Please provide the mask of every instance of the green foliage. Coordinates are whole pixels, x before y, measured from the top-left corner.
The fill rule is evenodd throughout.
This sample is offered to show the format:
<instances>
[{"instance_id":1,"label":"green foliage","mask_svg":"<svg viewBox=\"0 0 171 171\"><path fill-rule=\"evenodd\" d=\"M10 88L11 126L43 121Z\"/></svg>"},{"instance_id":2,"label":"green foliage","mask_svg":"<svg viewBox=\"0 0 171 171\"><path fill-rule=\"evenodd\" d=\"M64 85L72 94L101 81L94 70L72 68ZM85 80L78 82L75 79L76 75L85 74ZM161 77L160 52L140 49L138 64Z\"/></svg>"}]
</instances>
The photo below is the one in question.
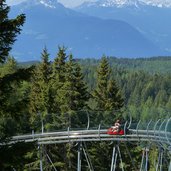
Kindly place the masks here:
<instances>
[{"instance_id":1,"label":"green foliage","mask_svg":"<svg viewBox=\"0 0 171 171\"><path fill-rule=\"evenodd\" d=\"M31 116L31 121L32 123L36 123L36 121L40 116L40 120L44 120L51 110L50 101L50 84L51 70L51 65L49 61L49 55L46 48L44 48L42 54L42 60L41 62L35 69L32 76L30 88L30 95L29 99L30 103L29 108ZM36 127L39 126L38 124ZM38 115L39 113L39 117Z\"/></svg>"},{"instance_id":2,"label":"green foliage","mask_svg":"<svg viewBox=\"0 0 171 171\"><path fill-rule=\"evenodd\" d=\"M171 109L169 106L169 100L171 93L171 78L169 73L169 69L171 65L171 61L169 57L142 59L127 59L121 58L123 59L113 58L111 57L106 59L111 68L110 76L118 83L118 87L120 87L120 91L124 98L125 106L125 110L124 115L132 115L134 120L138 120L141 119L146 120L153 119L157 120L159 118L169 117ZM78 61L82 64L83 69L83 73L85 73L85 79L88 83L90 90L97 89L95 82L98 78L95 70L98 68L99 60L91 59L86 59ZM97 103L91 101L91 109L96 108ZM102 95L103 102L105 101ZM148 63L148 65L144 64Z\"/></svg>"},{"instance_id":3,"label":"green foliage","mask_svg":"<svg viewBox=\"0 0 171 171\"><path fill-rule=\"evenodd\" d=\"M97 102L97 109L100 110L107 110L105 111L112 110L116 110L120 109L123 105L123 99L121 96L119 89L116 84L116 82L115 80L110 78L111 70L109 66L109 64L106 57L103 57L100 63L99 67L97 71L97 87L94 92L94 97Z\"/></svg>"},{"instance_id":4,"label":"green foliage","mask_svg":"<svg viewBox=\"0 0 171 171\"><path fill-rule=\"evenodd\" d=\"M17 69L18 67L18 65L16 61L13 57L8 57L5 63L3 64L5 65L1 65L0 70L0 78L4 77L5 75L14 73Z\"/></svg>"},{"instance_id":5,"label":"green foliage","mask_svg":"<svg viewBox=\"0 0 171 171\"><path fill-rule=\"evenodd\" d=\"M29 158L27 154L29 151L36 150L36 147L34 143L29 143L25 144L24 142L21 143L17 143L13 145L9 145L1 146L0 149L0 166L1 170L15 170L13 169L20 171L24 170L24 166L29 162L35 159L33 155L32 158Z\"/></svg>"},{"instance_id":6,"label":"green foliage","mask_svg":"<svg viewBox=\"0 0 171 171\"><path fill-rule=\"evenodd\" d=\"M108 84L108 88L107 86L108 90L107 88L108 95L107 104L106 102L105 108L108 110L117 110L123 107L124 103L124 100L122 96L121 97L121 93L120 90L116 84L116 81L112 79L111 79Z\"/></svg>"},{"instance_id":7,"label":"green foliage","mask_svg":"<svg viewBox=\"0 0 171 171\"><path fill-rule=\"evenodd\" d=\"M56 130L70 126L71 129L77 127L86 128L87 124L87 110L89 113L91 127L97 127L100 123L102 128L111 125L116 118L121 116L125 118L131 114L134 120L138 120L149 121L149 119L157 120L159 118L165 118L169 116L170 109L171 85L171 78L169 73L164 75L159 73L153 74L143 71L133 71L120 68L109 62L113 59L104 57L101 61L89 60L80 66L77 61L73 59L72 55L67 56L65 47L59 47L57 56L54 61L50 62L48 53L45 47L42 53L42 61L32 68L26 68L18 69L18 65L13 58L8 58L6 62L0 66L1 75L0 84L1 117L0 130L1 142L8 141L10 136L20 132L31 132L31 127L40 132L42 121L44 125L44 131ZM58 170L76 170L77 146L64 144L52 146L52 145L42 147L43 159L43 167L47 170L51 170L52 166L47 156L48 153L55 166ZM96 170L110 170L111 158L113 146L111 143L96 143L87 143L89 155ZM126 144L130 153L129 155L125 145L121 142L120 148L126 170L136 170L140 164L141 160L142 149L131 144ZM30 169L35 170L39 170L39 163L40 151L31 149L27 151L21 149L23 153L17 158L16 163L24 159L24 164L15 164L18 170L26 170ZM3 163L2 168L8 168L15 165L7 159L5 163L2 159ZM83 170L87 170L87 165L84 154L82 156L82 166ZM155 149L150 154L150 163L153 163L153 158L157 156ZM120 163L117 163L117 171L121 170ZM124 104L122 93L124 96L126 106L121 110ZM154 166L151 164L149 169L154 170ZM32 120L32 125L27 121ZM130 154L133 160L131 162ZM28 78L32 75L31 80ZM91 92L94 96L90 96Z\"/></svg>"},{"instance_id":8,"label":"green foliage","mask_svg":"<svg viewBox=\"0 0 171 171\"><path fill-rule=\"evenodd\" d=\"M9 9L6 5L3 5L4 1L0 2L0 13L2 16L0 20L0 40L1 38L0 48L1 63L0 68L0 143L8 142L11 136L20 133L27 133L33 129L40 132L42 124L44 124L44 131L49 131L70 128L86 128L87 124L87 115L89 114L91 127L97 127L100 123L102 128L111 125L117 117L126 118L131 114L136 122L140 119L144 121L155 120L159 118L166 118L170 116L171 106L171 82L170 69L171 63L169 58L131 59L106 58L105 55L100 61L94 59L74 60L72 55L67 55L65 47L58 47L58 52L54 61L50 62L48 52L45 47L41 55L42 59L35 67L25 68L20 68L15 60L7 55L14 41L17 34L21 31L20 28L24 21L24 16L22 15L15 19L9 20L7 16ZM16 144L16 146L0 146L0 168L6 170L14 169L21 170L39 170L39 157L43 154L43 166L45 170L52 170L52 166L47 155L51 158L55 166L59 170L76 170L76 158L78 147L73 143L68 144L41 146L38 151L35 145ZM93 142L87 143L89 155L96 170L106 171L110 170L111 159L113 146L118 144L111 144L111 142ZM142 149L136 145L130 144L126 144L122 142L120 148L124 164L126 170L138 170L141 160ZM150 155L149 161L153 164L153 159L157 159L158 151L155 146ZM82 166L83 170L87 170L87 164L85 158L82 153ZM121 171L121 165L117 161L116 170ZM154 170L155 165L150 164L150 170ZM7 38L1 39L2 32ZM12 153L17 154L15 158ZM10 33L13 29L13 34ZM6 26L6 33L4 29ZM3 25L10 24L7 26Z\"/></svg>"},{"instance_id":9,"label":"green foliage","mask_svg":"<svg viewBox=\"0 0 171 171\"><path fill-rule=\"evenodd\" d=\"M5 0L1 0L0 3L0 37L0 63L6 62L5 61L6 59L10 50L11 50L11 46L12 46L16 39L17 34L19 34L21 30L21 28L20 28L24 23L25 19L25 15L22 14L17 16L15 19L10 19L9 20L8 15L10 8L10 7L5 4Z\"/></svg>"},{"instance_id":10,"label":"green foliage","mask_svg":"<svg viewBox=\"0 0 171 171\"><path fill-rule=\"evenodd\" d=\"M9 118L5 117L7 118L1 116L0 123L0 143L8 142L9 139L10 141L10 137L15 133L17 129L15 123L15 122L12 118L8 117Z\"/></svg>"},{"instance_id":11,"label":"green foliage","mask_svg":"<svg viewBox=\"0 0 171 171\"><path fill-rule=\"evenodd\" d=\"M31 129L29 127L29 122L25 122L29 119L27 111L28 106L27 105L28 101L27 97L27 91L26 80L29 80L29 78L31 74L32 68L22 69L18 69L17 66L16 62L11 61L13 62L8 63L8 61L2 66L4 70L2 71L4 71L1 78L0 79L0 102L1 106L0 111L0 143L4 143L9 141L11 136L18 134L20 132L24 133ZM11 170L14 168L18 170L22 170L25 163L26 163L33 159L28 160L24 157L26 153L32 149L34 147L24 144L18 144L18 147L17 145L5 146L1 146L0 149L0 153L1 159L0 168L6 170ZM17 156L15 155L18 154Z\"/></svg>"},{"instance_id":12,"label":"green foliage","mask_svg":"<svg viewBox=\"0 0 171 171\"><path fill-rule=\"evenodd\" d=\"M171 73L171 59L170 57L166 57L162 56L163 57L159 57L143 58L137 58L133 59L125 58L118 58L112 57L108 58L109 60L109 62L112 66L117 67L128 70L133 72L138 71L144 71L152 74L157 73L163 74L167 73Z\"/></svg>"},{"instance_id":13,"label":"green foliage","mask_svg":"<svg viewBox=\"0 0 171 171\"><path fill-rule=\"evenodd\" d=\"M106 57L102 57L102 59L97 70L97 85L93 93L93 97L95 101L95 106L92 108L103 112L101 112L95 113L98 114L94 116L95 118L95 123L99 123L103 124L107 123L112 122L117 118L115 117L119 117L117 112L113 112L122 108L124 104L124 100L122 96L121 97L121 92L117 85L115 80L111 78L111 69L109 65L108 61Z\"/></svg>"},{"instance_id":14,"label":"green foliage","mask_svg":"<svg viewBox=\"0 0 171 171\"><path fill-rule=\"evenodd\" d=\"M108 82L110 77L110 70L108 62L106 58L107 57L103 57L100 63L99 67L97 71L97 87L94 92L94 98L97 102L97 109L100 110L106 110L106 108L105 107L108 94L107 90L108 86Z\"/></svg>"},{"instance_id":15,"label":"green foliage","mask_svg":"<svg viewBox=\"0 0 171 171\"><path fill-rule=\"evenodd\" d=\"M20 28L23 24L25 20L25 16L23 14L18 16L14 19L9 19L8 15L10 8L6 5L4 0L0 1L0 64L0 105L1 103L0 112L0 143L4 143L4 145L1 144L0 149L0 166L1 170L24 170L24 165L29 162L35 159L34 157L30 158L26 157L27 152L34 149L34 144L29 144L21 143L6 145L10 139L10 137L19 133L22 131L22 133L26 132L30 129L28 119L28 96L27 91L28 89L27 82L30 78L31 73L34 67L24 68L19 68L16 61L12 57L8 57L8 54L12 46L16 39L17 34L19 34L22 28Z\"/></svg>"},{"instance_id":16,"label":"green foliage","mask_svg":"<svg viewBox=\"0 0 171 171\"><path fill-rule=\"evenodd\" d=\"M52 108L54 113L60 112L60 96L58 95L61 88L64 84L65 80L65 69L67 57L66 54L66 48L64 47L58 47L58 52L56 58L55 57L54 61L52 65L52 74L50 83L52 87L52 99L54 100L53 104L53 108Z\"/></svg>"},{"instance_id":17,"label":"green foliage","mask_svg":"<svg viewBox=\"0 0 171 171\"><path fill-rule=\"evenodd\" d=\"M80 110L86 109L87 105L87 102L89 98L89 94L87 90L87 87L83 80L83 75L82 75L80 66L73 61L72 56L70 56L69 60L66 64L65 79L65 81L62 87L59 89L58 94L60 98L59 102L60 104L60 108L61 112L65 119L66 115L67 116L69 117L64 120L68 120L69 123L66 125L71 127L71 122L75 128L80 121L81 123L81 116L80 118L76 115L80 113L76 112Z\"/></svg>"}]
</instances>

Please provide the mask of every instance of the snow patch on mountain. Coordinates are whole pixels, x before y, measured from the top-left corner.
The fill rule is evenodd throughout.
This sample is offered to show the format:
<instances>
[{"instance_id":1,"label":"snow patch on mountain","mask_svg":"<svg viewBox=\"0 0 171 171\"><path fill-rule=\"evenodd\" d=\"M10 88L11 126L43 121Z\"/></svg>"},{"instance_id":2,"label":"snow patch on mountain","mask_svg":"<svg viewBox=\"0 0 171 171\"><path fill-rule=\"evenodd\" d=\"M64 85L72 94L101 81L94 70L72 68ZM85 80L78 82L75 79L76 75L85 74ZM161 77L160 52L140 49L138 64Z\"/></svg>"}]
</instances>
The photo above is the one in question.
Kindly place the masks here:
<instances>
[{"instance_id":1,"label":"snow patch on mountain","mask_svg":"<svg viewBox=\"0 0 171 171\"><path fill-rule=\"evenodd\" d=\"M156 6L162 8L162 7L166 7L170 8L171 6L171 0L144 0L144 1L147 5Z\"/></svg>"},{"instance_id":2,"label":"snow patch on mountain","mask_svg":"<svg viewBox=\"0 0 171 171\"><path fill-rule=\"evenodd\" d=\"M40 3L47 7L54 8L56 8L55 3L54 5L54 1L48 0L40 0Z\"/></svg>"},{"instance_id":3,"label":"snow patch on mountain","mask_svg":"<svg viewBox=\"0 0 171 171\"><path fill-rule=\"evenodd\" d=\"M158 7L162 8L163 7L171 8L171 0L99 0L95 2L86 2L81 5L81 6L85 6L89 7L93 6L108 7L117 7L119 8L126 7L130 6L138 8L143 5L155 6Z\"/></svg>"},{"instance_id":4,"label":"snow patch on mountain","mask_svg":"<svg viewBox=\"0 0 171 171\"><path fill-rule=\"evenodd\" d=\"M56 8L60 5L60 6L64 6L57 1L59 0L27 0L21 3L24 8L25 9L29 7L30 7L38 5L42 5L46 7L55 9Z\"/></svg>"},{"instance_id":5,"label":"snow patch on mountain","mask_svg":"<svg viewBox=\"0 0 171 171\"><path fill-rule=\"evenodd\" d=\"M137 0L104 0L102 1L98 1L100 2L99 6L108 7L117 6L118 7L129 6L133 6L138 7L139 6L141 2Z\"/></svg>"}]
</instances>

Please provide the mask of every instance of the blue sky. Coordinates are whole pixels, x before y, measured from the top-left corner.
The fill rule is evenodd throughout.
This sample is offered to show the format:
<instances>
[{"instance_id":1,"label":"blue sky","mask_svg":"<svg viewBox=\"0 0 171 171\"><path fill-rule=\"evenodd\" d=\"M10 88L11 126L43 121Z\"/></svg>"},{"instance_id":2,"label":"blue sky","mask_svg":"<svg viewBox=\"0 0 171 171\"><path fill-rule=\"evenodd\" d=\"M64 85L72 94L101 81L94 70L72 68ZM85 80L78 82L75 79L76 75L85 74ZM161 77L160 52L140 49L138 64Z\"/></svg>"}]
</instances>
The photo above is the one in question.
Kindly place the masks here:
<instances>
[{"instance_id":1,"label":"blue sky","mask_svg":"<svg viewBox=\"0 0 171 171\"><path fill-rule=\"evenodd\" d=\"M78 5L84 2L85 1L96 1L94 0L57 0L66 6L69 7L73 7ZM26 0L6 0L6 2L10 5L16 4L22 2Z\"/></svg>"}]
</instances>

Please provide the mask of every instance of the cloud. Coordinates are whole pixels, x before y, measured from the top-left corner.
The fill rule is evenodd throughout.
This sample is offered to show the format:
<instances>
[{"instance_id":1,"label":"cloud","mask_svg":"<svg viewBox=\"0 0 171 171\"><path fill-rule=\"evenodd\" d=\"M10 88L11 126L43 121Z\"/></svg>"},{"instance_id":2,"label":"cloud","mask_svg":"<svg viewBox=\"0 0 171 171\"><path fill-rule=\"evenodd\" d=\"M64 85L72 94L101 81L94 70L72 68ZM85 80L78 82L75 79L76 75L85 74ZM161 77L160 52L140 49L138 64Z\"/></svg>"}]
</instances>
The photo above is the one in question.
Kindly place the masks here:
<instances>
[{"instance_id":1,"label":"cloud","mask_svg":"<svg viewBox=\"0 0 171 171\"><path fill-rule=\"evenodd\" d=\"M6 3L10 5L13 5L18 4L27 0L6 0Z\"/></svg>"},{"instance_id":2,"label":"cloud","mask_svg":"<svg viewBox=\"0 0 171 171\"><path fill-rule=\"evenodd\" d=\"M48 36L45 34L39 34L38 37L37 35L35 39L39 40L43 40L48 39Z\"/></svg>"}]
</instances>

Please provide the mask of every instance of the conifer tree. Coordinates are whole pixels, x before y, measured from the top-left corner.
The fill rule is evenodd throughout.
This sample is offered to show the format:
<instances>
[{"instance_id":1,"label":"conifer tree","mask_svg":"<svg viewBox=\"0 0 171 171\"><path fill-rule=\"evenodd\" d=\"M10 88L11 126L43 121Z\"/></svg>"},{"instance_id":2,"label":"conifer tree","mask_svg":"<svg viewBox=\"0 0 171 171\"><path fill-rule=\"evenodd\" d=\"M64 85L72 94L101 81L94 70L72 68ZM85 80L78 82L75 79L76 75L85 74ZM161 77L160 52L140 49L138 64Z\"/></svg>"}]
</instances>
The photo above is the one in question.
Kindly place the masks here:
<instances>
[{"instance_id":1,"label":"conifer tree","mask_svg":"<svg viewBox=\"0 0 171 171\"><path fill-rule=\"evenodd\" d=\"M17 71L18 68L16 60L12 57L7 57L7 59L5 63L1 66L0 71L0 77L3 77L8 74L12 74Z\"/></svg>"},{"instance_id":2,"label":"conifer tree","mask_svg":"<svg viewBox=\"0 0 171 171\"><path fill-rule=\"evenodd\" d=\"M70 111L75 107L74 98L76 94L75 88L74 85L75 84L74 79L74 65L72 57L70 55L69 60L65 65L65 78L64 76L65 81L62 86L59 90L58 93L59 91L60 103L60 108L62 113L64 113Z\"/></svg>"},{"instance_id":3,"label":"conifer tree","mask_svg":"<svg viewBox=\"0 0 171 171\"><path fill-rule=\"evenodd\" d=\"M66 126L71 126L71 122L75 128L76 126L76 122L78 125L79 119L79 115L78 111L85 109L87 106L87 102L89 98L89 94L87 90L87 87L83 79L84 79L83 75L82 75L80 66L74 61L72 55L69 56L69 60L66 64L66 70L65 77L65 81L63 85L60 89L58 94L60 98L60 106L61 112L63 116L67 113L68 119L68 124L70 124Z\"/></svg>"},{"instance_id":4,"label":"conifer tree","mask_svg":"<svg viewBox=\"0 0 171 171\"><path fill-rule=\"evenodd\" d=\"M0 115L8 115L8 116L13 113L13 118L14 116L14 111L12 111L16 108L13 104L11 107L10 99L14 99L12 101L16 100L17 101L12 95L17 87L11 85L17 84L21 83L22 80L27 80L30 75L30 70L32 69L18 69L16 63L16 61L12 58L8 57L9 51L11 50L11 46L12 46L16 39L16 36L21 32L21 28L20 28L23 24L25 20L25 15L22 14L13 19L9 19L8 14L10 10L10 8L5 2L5 0L1 0L0 3L0 63L5 63L0 70L0 96L1 110Z\"/></svg>"},{"instance_id":5,"label":"conifer tree","mask_svg":"<svg viewBox=\"0 0 171 171\"><path fill-rule=\"evenodd\" d=\"M53 67L53 71L51 83L53 91L53 96L55 100L54 108L58 110L54 110L53 119L53 124L51 125L51 129L58 129L70 127L77 127L81 125L80 121L81 122L84 116L80 111L87 107L87 102L89 98L89 94L88 93L86 84L85 84L83 79L84 79L80 66L75 62L72 56L73 55L70 55L68 60L67 61L68 56L66 54L66 49L63 47L59 47L59 50L56 59L54 60ZM75 161L73 161L74 156L71 152L71 147L67 145L60 156L65 160L65 164L61 162L61 166L65 167L65 170L75 170ZM51 148L51 152L55 158L59 158L59 155L55 155L56 151L54 148ZM59 166L59 165L60 164L56 163L55 164ZM69 164L69 169L68 167Z\"/></svg>"},{"instance_id":6,"label":"conifer tree","mask_svg":"<svg viewBox=\"0 0 171 171\"><path fill-rule=\"evenodd\" d=\"M9 58L8 56L13 44L16 40L16 36L21 32L21 27L24 23L25 19L25 15L22 14L13 19L8 19L8 14L11 8L5 4L5 0L1 0L0 3L0 63L4 63L0 72L0 102L1 106L0 111L0 142L7 142L9 139L9 137L16 134L22 126L21 120L23 119L25 114L27 103L27 96L24 96L24 91L22 94L19 90L21 87L24 80L28 80L30 77L32 68L23 69L19 69L16 62L13 58ZM26 153L34 147L31 145L25 145L24 143L20 144L12 144L0 147L0 166L1 170L23 170L23 165L29 161L26 158ZM29 123L25 123L25 127L27 127ZM22 130L23 132L26 130Z\"/></svg>"},{"instance_id":7,"label":"conifer tree","mask_svg":"<svg viewBox=\"0 0 171 171\"><path fill-rule=\"evenodd\" d=\"M19 34L21 32L21 28L20 27L24 24L25 18L25 16L23 14L19 15L14 19L10 19L9 20L8 15L10 8L10 7L5 4L5 0L1 0L0 3L0 63L6 62L5 61L8 56L9 52L11 49L12 44L15 42L17 34Z\"/></svg>"},{"instance_id":8,"label":"conifer tree","mask_svg":"<svg viewBox=\"0 0 171 171\"><path fill-rule=\"evenodd\" d=\"M49 61L49 56L48 52L46 48L44 48L42 54L42 59L41 63L37 66L33 73L32 81L31 83L30 102L30 107L29 107L31 115L32 115L32 120L34 122L38 116L39 117L44 120L47 115L48 114L49 114L51 109L50 106L50 86L49 82L50 82L51 69L51 65ZM39 114L40 116L37 115Z\"/></svg>"},{"instance_id":9,"label":"conifer tree","mask_svg":"<svg viewBox=\"0 0 171 171\"><path fill-rule=\"evenodd\" d=\"M60 103L59 105L60 101L60 97L58 96L59 92L58 92L63 85L65 81L65 77L66 63L67 58L68 58L66 54L66 48L64 47L58 47L58 52L56 58L55 58L53 63L52 70L51 82L50 83L52 88L51 92L52 91L53 106L52 109L53 113L60 113L60 107L59 109Z\"/></svg>"},{"instance_id":10,"label":"conifer tree","mask_svg":"<svg viewBox=\"0 0 171 171\"><path fill-rule=\"evenodd\" d=\"M107 95L107 91L108 83L110 76L110 74L111 70L110 70L108 62L106 57L104 56L103 56L100 63L99 67L97 71L97 84L96 88L94 92L94 97L97 102L97 109L100 110L105 110L106 101L108 93Z\"/></svg>"},{"instance_id":11,"label":"conifer tree","mask_svg":"<svg viewBox=\"0 0 171 171\"><path fill-rule=\"evenodd\" d=\"M45 132L48 128L49 121L51 118L51 108L52 104L51 99L51 84L50 84L52 68L51 69L51 64L49 60L49 54L47 48L45 47L42 52L41 55L41 61L36 67L33 73L31 80L30 90L29 103L30 120L32 125L32 129L33 129L40 132L42 125L45 130ZM34 162L25 166L27 169L30 164L30 168L34 170L38 168L39 166L39 162L40 161L36 160ZM45 157L43 157L43 160L44 168L48 170L49 169L49 165L47 165L47 161ZM30 154L32 156L38 156L38 151L31 151ZM40 148L40 150L43 149L42 153L46 152L46 148Z\"/></svg>"},{"instance_id":12,"label":"conifer tree","mask_svg":"<svg viewBox=\"0 0 171 171\"><path fill-rule=\"evenodd\" d=\"M156 96L154 101L154 105L160 107L161 106L165 106L167 102L168 98L167 92L164 90L159 90Z\"/></svg>"},{"instance_id":13,"label":"conifer tree","mask_svg":"<svg viewBox=\"0 0 171 171\"><path fill-rule=\"evenodd\" d=\"M96 108L99 112L98 111L94 117L95 117L95 121L98 125L99 123L104 124L108 124L114 121L114 117L116 117L116 116L115 112L113 115L113 111L116 110L120 109L123 105L123 99L121 96L120 91L116 83L112 78L111 80L111 69L108 62L107 57L103 56L100 62L99 66L97 70L97 83L96 88L93 94L93 96L97 104ZM98 169L104 170L109 169L106 163L109 163L110 159L108 157L111 153L111 149L110 149L108 144L103 142L99 144L101 145L100 146L96 146L96 149L94 149L94 152L98 154L99 152L102 156L98 159L96 161L99 168ZM100 159L106 158L105 159L105 163Z\"/></svg>"},{"instance_id":14,"label":"conifer tree","mask_svg":"<svg viewBox=\"0 0 171 171\"><path fill-rule=\"evenodd\" d=\"M108 62L106 57L103 57L100 63L99 67L97 71L97 86L94 92L94 97L97 103L97 109L100 110L117 110L123 107L123 103L124 101L122 97L119 89L117 85L116 86L116 82L113 78L112 80L110 74L111 73L111 69Z\"/></svg>"},{"instance_id":15,"label":"conifer tree","mask_svg":"<svg viewBox=\"0 0 171 171\"><path fill-rule=\"evenodd\" d=\"M58 50L58 52L56 58L54 59L53 66L53 75L56 80L57 78L56 82L57 80L59 84L60 83L62 84L65 80L65 68L66 70L65 66L67 58L68 58L66 54L66 48L64 47L60 47L59 45Z\"/></svg>"},{"instance_id":16,"label":"conifer tree","mask_svg":"<svg viewBox=\"0 0 171 171\"><path fill-rule=\"evenodd\" d=\"M110 79L112 80L109 80L108 87L107 86L108 90L107 88L108 94L107 102L105 106L105 107L107 110L111 110L113 109L117 110L123 107L124 103L124 100L122 96L121 97L121 93L120 90L116 84L116 81L114 79Z\"/></svg>"},{"instance_id":17,"label":"conifer tree","mask_svg":"<svg viewBox=\"0 0 171 171\"><path fill-rule=\"evenodd\" d=\"M171 96L170 96L166 105L166 106L170 111L171 107Z\"/></svg>"},{"instance_id":18,"label":"conifer tree","mask_svg":"<svg viewBox=\"0 0 171 171\"><path fill-rule=\"evenodd\" d=\"M11 113L10 108L11 107L7 108L4 106L9 105L10 107L10 99L8 99L13 97L9 95L13 93L15 88L11 86L11 83L14 82L16 83L18 80L18 84L21 80L26 79L28 79L22 75L26 70L17 70L16 63L14 59L8 57L8 55L12 45L15 41L17 34L19 34L21 30L21 28L20 28L23 24L25 20L25 16L22 14L13 19L9 19L8 16L9 10L10 12L10 8L5 2L5 0L1 0L0 3L0 63L4 63L6 64L1 67L3 68L0 70L0 97L0 103L2 104L1 109L1 110L0 115L5 115ZM7 59L8 59L7 63L5 63L6 60ZM29 74L24 75L28 77ZM23 71L23 73L19 72Z\"/></svg>"},{"instance_id":19,"label":"conifer tree","mask_svg":"<svg viewBox=\"0 0 171 171\"><path fill-rule=\"evenodd\" d=\"M22 93L21 90L23 87L23 81L18 71L21 71L18 69L18 65L15 59L10 57L8 57L6 61L2 66L0 70L0 79L2 80L2 86L0 85L1 88L0 93L0 98L1 106L0 113L3 113L3 115L14 116L12 117L17 118L20 114L21 116L22 111L24 111L27 109L25 108L27 105L27 96L25 96L25 90L23 89ZM4 80L6 81L3 82L3 79ZM0 83L1 85L1 80Z\"/></svg>"},{"instance_id":20,"label":"conifer tree","mask_svg":"<svg viewBox=\"0 0 171 171\"><path fill-rule=\"evenodd\" d=\"M78 93L76 98L78 102L76 108L77 106L77 110L83 110L84 108L88 108L87 103L87 102L89 99L90 98L90 94L89 94L87 86L84 80L84 78L80 65L77 63L75 63L75 80L76 78L75 82L75 86Z\"/></svg>"}]
</instances>

